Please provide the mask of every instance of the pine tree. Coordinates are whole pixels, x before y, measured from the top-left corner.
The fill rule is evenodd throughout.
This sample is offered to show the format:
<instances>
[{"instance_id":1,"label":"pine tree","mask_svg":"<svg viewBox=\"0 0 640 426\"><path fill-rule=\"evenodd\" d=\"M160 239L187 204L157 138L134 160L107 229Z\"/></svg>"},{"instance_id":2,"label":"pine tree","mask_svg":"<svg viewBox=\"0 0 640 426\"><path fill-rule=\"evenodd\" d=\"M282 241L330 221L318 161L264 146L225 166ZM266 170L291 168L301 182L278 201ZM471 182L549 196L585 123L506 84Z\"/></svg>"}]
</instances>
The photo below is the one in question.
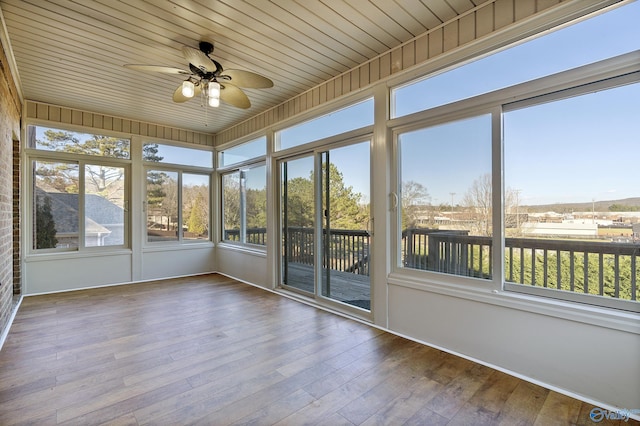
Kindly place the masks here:
<instances>
[{"instance_id":1,"label":"pine tree","mask_svg":"<svg viewBox=\"0 0 640 426\"><path fill-rule=\"evenodd\" d=\"M36 248L38 249L55 248L57 244L56 232L56 228L51 209L51 197L45 196L43 202L40 201L40 197L37 197L36 202Z\"/></svg>"}]
</instances>

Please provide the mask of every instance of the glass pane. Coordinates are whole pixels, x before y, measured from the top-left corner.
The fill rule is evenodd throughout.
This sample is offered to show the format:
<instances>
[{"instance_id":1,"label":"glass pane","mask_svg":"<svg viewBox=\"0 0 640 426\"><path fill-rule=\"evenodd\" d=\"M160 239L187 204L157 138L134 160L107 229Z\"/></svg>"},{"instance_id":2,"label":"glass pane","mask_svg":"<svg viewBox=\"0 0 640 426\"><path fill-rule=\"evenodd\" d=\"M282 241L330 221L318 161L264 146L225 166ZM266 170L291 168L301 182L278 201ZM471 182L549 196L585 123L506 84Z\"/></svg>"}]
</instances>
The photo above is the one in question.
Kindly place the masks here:
<instances>
[{"instance_id":1,"label":"glass pane","mask_svg":"<svg viewBox=\"0 0 640 426\"><path fill-rule=\"evenodd\" d=\"M97 165L85 165L85 246L89 247L96 246L103 246L124 245L125 241L125 191L126 187L125 176L125 169L121 167L113 167Z\"/></svg>"},{"instance_id":2,"label":"glass pane","mask_svg":"<svg viewBox=\"0 0 640 426\"><path fill-rule=\"evenodd\" d=\"M153 143L145 143L143 147L143 161L177 164L213 168L213 152L209 150L179 147L170 145Z\"/></svg>"},{"instance_id":3,"label":"glass pane","mask_svg":"<svg viewBox=\"0 0 640 426\"><path fill-rule=\"evenodd\" d=\"M147 185L146 193L147 207L147 238L149 242L172 241L177 241L179 229L178 224L178 172L172 172L153 170L148 170L146 175Z\"/></svg>"},{"instance_id":4,"label":"glass pane","mask_svg":"<svg viewBox=\"0 0 640 426\"><path fill-rule=\"evenodd\" d=\"M401 261L403 267L490 279L491 275L492 194L491 165L491 118L489 114L401 134L399 139L401 187L400 192L401 234Z\"/></svg>"},{"instance_id":5,"label":"glass pane","mask_svg":"<svg viewBox=\"0 0 640 426\"><path fill-rule=\"evenodd\" d=\"M33 249L70 248L77 248L79 244L79 201L78 197L79 179L79 169L77 164L61 162L33 161L34 186L33 191L34 196L33 205L35 209L34 216L34 232Z\"/></svg>"},{"instance_id":6,"label":"glass pane","mask_svg":"<svg viewBox=\"0 0 640 426\"><path fill-rule=\"evenodd\" d=\"M240 171L226 174L222 176L223 200L223 238L224 241L241 241L240 228L241 213L240 206Z\"/></svg>"},{"instance_id":7,"label":"glass pane","mask_svg":"<svg viewBox=\"0 0 640 426\"><path fill-rule=\"evenodd\" d=\"M244 188L246 200L246 242L251 244L266 245L266 225L267 221L266 212L266 165L251 168L241 171L244 175Z\"/></svg>"},{"instance_id":8,"label":"glass pane","mask_svg":"<svg viewBox=\"0 0 640 426\"><path fill-rule=\"evenodd\" d=\"M397 117L467 98L527 81L637 50L640 46L640 2L635 2L603 14L539 37L529 41L432 77L392 90L394 102L392 116Z\"/></svg>"},{"instance_id":9,"label":"glass pane","mask_svg":"<svg viewBox=\"0 0 640 426\"><path fill-rule=\"evenodd\" d=\"M261 137L261 138L235 146L223 151L218 152L218 167L224 167L266 155L266 137Z\"/></svg>"},{"instance_id":10,"label":"glass pane","mask_svg":"<svg viewBox=\"0 0 640 426\"><path fill-rule=\"evenodd\" d=\"M307 292L314 293L314 257L315 249L314 226L315 222L314 211L314 181L313 177L314 157L305 157L281 163L281 182L283 230L283 284Z\"/></svg>"},{"instance_id":11,"label":"glass pane","mask_svg":"<svg viewBox=\"0 0 640 426\"><path fill-rule=\"evenodd\" d=\"M191 174L183 173L182 178L182 202L183 206L182 219L184 223L183 228L183 240L209 240L210 202L210 191L209 184L210 180L209 175Z\"/></svg>"},{"instance_id":12,"label":"glass pane","mask_svg":"<svg viewBox=\"0 0 640 426\"><path fill-rule=\"evenodd\" d=\"M370 165L370 141L331 150L322 154L322 202L324 215L323 220L323 257L321 294L325 296L370 311L369 249L370 245L369 222L370 192L369 187Z\"/></svg>"},{"instance_id":13,"label":"glass pane","mask_svg":"<svg viewBox=\"0 0 640 426\"><path fill-rule=\"evenodd\" d=\"M286 149L353 130L373 124L374 117L373 110L373 99L370 99L336 111L278 132L279 140L279 149Z\"/></svg>"},{"instance_id":14,"label":"glass pane","mask_svg":"<svg viewBox=\"0 0 640 426\"><path fill-rule=\"evenodd\" d=\"M640 300L640 287L636 284L640 273L640 190L637 185L638 163L640 156L640 83L621 87L517 110L504 114L505 213L506 245L505 272L507 281L519 284L631 300Z\"/></svg>"},{"instance_id":15,"label":"glass pane","mask_svg":"<svg viewBox=\"0 0 640 426\"><path fill-rule=\"evenodd\" d=\"M223 194L223 221L224 225L223 236L224 241L234 241L251 244L266 245L266 166L258 166L226 174L222 176Z\"/></svg>"},{"instance_id":16,"label":"glass pane","mask_svg":"<svg viewBox=\"0 0 640 426\"><path fill-rule=\"evenodd\" d=\"M28 126L27 134L29 147L42 150L78 154L93 155L114 158L121 158L126 159L130 158L130 140L94 134L89 134L62 130L36 126Z\"/></svg>"}]
</instances>

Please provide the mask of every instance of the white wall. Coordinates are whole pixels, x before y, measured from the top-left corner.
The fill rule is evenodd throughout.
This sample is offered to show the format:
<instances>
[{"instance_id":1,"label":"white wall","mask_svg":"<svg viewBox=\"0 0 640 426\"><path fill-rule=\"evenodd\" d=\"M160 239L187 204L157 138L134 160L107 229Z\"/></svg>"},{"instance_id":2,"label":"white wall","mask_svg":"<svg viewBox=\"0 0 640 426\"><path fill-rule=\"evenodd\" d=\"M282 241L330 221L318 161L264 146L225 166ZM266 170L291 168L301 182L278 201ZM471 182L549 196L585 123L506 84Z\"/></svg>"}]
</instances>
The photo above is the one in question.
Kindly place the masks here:
<instances>
[{"instance_id":1,"label":"white wall","mask_svg":"<svg viewBox=\"0 0 640 426\"><path fill-rule=\"evenodd\" d=\"M389 285L389 330L452 351L561 390L581 398L623 408L640 408L640 323L635 332L612 329L608 327L484 302L455 297L401 285Z\"/></svg>"},{"instance_id":2,"label":"white wall","mask_svg":"<svg viewBox=\"0 0 640 426\"><path fill-rule=\"evenodd\" d=\"M27 258L23 266L24 294L29 295L79 289L131 282L132 273L131 253L115 254L108 254L104 253L97 256L80 256L76 254L72 256L56 255Z\"/></svg>"},{"instance_id":3,"label":"white wall","mask_svg":"<svg viewBox=\"0 0 640 426\"><path fill-rule=\"evenodd\" d=\"M273 289L274 285L273 281L270 277L267 261L266 253L257 251L248 251L239 249L239 248L222 244L217 247L216 258L217 271L231 277L263 287Z\"/></svg>"},{"instance_id":4,"label":"white wall","mask_svg":"<svg viewBox=\"0 0 640 426\"><path fill-rule=\"evenodd\" d=\"M34 256L26 259L23 270L25 286L24 294L29 295L72 290L142 281L215 272L214 246L210 244L196 246L158 249L154 248L143 252L140 256L140 261L134 263L132 251L106 252L94 254L57 254L49 256Z\"/></svg>"}]
</instances>

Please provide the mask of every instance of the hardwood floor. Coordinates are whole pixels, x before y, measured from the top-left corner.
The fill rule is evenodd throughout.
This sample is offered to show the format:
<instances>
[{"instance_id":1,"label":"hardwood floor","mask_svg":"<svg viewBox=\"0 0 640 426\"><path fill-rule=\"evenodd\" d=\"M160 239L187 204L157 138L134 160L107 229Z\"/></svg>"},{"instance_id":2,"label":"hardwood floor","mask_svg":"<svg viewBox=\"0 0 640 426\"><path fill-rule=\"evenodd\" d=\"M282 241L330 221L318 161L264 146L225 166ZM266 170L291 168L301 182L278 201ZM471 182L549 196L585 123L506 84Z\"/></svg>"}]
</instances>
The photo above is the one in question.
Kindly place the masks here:
<instances>
[{"instance_id":1,"label":"hardwood floor","mask_svg":"<svg viewBox=\"0 0 640 426\"><path fill-rule=\"evenodd\" d=\"M194 424L211 425L242 424L395 425L511 425L594 424L588 417L592 406L472 362L219 275L202 276L25 298L0 354L0 424L138 425ZM605 421L599 424L629 424Z\"/></svg>"}]
</instances>

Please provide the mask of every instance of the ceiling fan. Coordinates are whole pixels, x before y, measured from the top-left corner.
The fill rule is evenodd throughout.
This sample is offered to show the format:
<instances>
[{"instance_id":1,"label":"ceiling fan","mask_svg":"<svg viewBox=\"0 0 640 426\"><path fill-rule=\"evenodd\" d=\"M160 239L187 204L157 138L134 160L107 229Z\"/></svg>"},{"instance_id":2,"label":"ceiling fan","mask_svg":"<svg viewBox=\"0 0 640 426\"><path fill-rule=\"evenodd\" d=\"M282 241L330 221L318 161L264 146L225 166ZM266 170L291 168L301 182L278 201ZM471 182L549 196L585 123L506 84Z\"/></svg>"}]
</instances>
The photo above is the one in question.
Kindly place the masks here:
<instances>
[{"instance_id":1,"label":"ceiling fan","mask_svg":"<svg viewBox=\"0 0 640 426\"><path fill-rule=\"evenodd\" d=\"M202 40L199 44L199 50L183 45L182 52L189 65L189 70L163 66L127 64L123 67L140 71L182 75L187 77L173 93L173 101L178 103L185 102L197 95L202 93L209 106L218 107L221 100L232 106L245 109L251 106L250 100L241 88L256 88L260 89L273 87L273 82L269 79L253 72L241 70L224 70L221 64L209 56L214 50L213 44Z\"/></svg>"}]
</instances>

